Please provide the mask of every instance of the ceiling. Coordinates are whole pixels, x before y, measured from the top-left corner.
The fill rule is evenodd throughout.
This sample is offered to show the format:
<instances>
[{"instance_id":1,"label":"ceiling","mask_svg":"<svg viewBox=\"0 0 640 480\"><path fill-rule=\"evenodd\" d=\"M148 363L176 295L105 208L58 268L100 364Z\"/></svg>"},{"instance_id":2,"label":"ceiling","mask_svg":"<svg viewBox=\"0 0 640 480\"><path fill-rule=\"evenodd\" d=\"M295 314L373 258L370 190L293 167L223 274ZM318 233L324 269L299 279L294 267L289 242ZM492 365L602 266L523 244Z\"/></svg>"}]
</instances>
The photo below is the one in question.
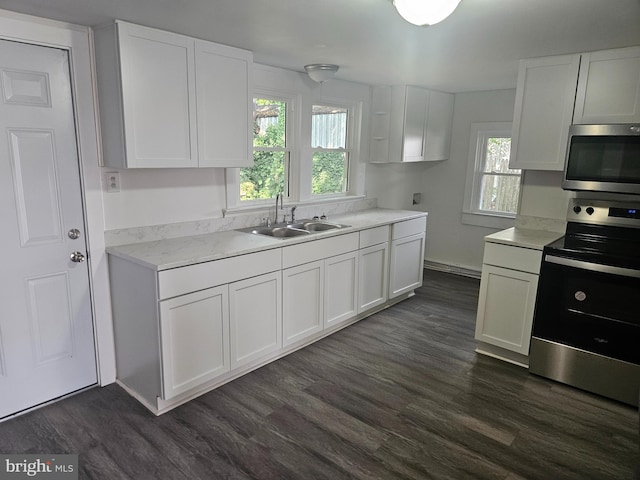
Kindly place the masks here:
<instances>
[{"instance_id":1,"label":"ceiling","mask_svg":"<svg viewBox=\"0 0 640 480\"><path fill-rule=\"evenodd\" d=\"M416 27L401 19L389 0L0 0L0 8L90 26L106 23L116 18L251 50L256 62L299 71L308 63L334 63L341 66L336 78L370 84L412 84L450 92L515 88L518 59L534 57L640 45L640 0L463 0L455 12L440 24L428 27Z\"/></svg>"}]
</instances>

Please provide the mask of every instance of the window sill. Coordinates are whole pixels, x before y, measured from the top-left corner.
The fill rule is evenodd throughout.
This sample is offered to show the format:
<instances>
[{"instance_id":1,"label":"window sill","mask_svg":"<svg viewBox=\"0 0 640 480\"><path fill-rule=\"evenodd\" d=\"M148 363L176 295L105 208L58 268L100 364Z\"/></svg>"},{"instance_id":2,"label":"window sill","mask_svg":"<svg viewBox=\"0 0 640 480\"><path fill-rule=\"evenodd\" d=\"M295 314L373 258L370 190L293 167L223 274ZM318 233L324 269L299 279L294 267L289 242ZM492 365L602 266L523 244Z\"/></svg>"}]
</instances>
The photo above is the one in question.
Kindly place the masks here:
<instances>
[{"instance_id":1,"label":"window sill","mask_svg":"<svg viewBox=\"0 0 640 480\"><path fill-rule=\"evenodd\" d=\"M471 225L489 228L501 229L505 229L515 226L515 215L494 214L464 211L462 214L461 222L467 225Z\"/></svg>"}]
</instances>

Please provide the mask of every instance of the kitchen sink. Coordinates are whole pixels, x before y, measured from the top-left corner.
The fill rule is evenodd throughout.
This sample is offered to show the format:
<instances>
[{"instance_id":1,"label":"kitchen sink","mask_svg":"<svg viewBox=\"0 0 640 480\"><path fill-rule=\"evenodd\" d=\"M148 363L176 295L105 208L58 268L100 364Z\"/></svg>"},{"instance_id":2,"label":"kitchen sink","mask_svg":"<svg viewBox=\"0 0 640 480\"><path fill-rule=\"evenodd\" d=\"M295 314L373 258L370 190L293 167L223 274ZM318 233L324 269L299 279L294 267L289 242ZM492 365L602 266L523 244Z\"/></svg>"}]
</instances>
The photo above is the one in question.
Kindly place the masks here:
<instances>
[{"instance_id":1,"label":"kitchen sink","mask_svg":"<svg viewBox=\"0 0 640 480\"><path fill-rule=\"evenodd\" d=\"M349 225L338 224L321 220L309 219L305 219L290 223L281 223L270 226L258 226L239 229L242 232L260 235L264 235L279 238L287 238L307 235L324 231L339 229L349 227Z\"/></svg>"}]
</instances>

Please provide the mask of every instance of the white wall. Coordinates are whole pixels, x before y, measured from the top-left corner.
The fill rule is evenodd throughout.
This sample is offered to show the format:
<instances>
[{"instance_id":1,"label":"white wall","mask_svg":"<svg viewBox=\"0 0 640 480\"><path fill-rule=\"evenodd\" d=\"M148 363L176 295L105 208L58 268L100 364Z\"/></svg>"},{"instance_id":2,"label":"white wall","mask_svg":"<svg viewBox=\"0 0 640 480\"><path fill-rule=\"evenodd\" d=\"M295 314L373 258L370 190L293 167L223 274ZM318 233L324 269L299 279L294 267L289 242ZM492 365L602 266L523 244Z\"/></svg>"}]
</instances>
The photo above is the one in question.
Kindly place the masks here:
<instances>
[{"instance_id":1,"label":"white wall","mask_svg":"<svg viewBox=\"0 0 640 480\"><path fill-rule=\"evenodd\" d=\"M204 168L200 169L144 169L120 170L120 192L108 193L104 187L103 199L105 216L105 230L113 230L221 218L226 205L225 169ZM311 123L310 118L311 104L322 99L347 99L362 106L362 122L357 123L356 133L362 136L361 162L353 163L350 181L356 193L363 194L368 154L368 125L370 92L368 86L351 82L332 80L320 85L310 80L306 74L256 64L255 73L255 88L292 92L300 96L302 112L309 111L308 122L301 122L298 127L302 138L310 138ZM310 155L310 149L303 145L300 150L303 155ZM108 168L103 168L104 173L115 170Z\"/></svg>"}]
</instances>

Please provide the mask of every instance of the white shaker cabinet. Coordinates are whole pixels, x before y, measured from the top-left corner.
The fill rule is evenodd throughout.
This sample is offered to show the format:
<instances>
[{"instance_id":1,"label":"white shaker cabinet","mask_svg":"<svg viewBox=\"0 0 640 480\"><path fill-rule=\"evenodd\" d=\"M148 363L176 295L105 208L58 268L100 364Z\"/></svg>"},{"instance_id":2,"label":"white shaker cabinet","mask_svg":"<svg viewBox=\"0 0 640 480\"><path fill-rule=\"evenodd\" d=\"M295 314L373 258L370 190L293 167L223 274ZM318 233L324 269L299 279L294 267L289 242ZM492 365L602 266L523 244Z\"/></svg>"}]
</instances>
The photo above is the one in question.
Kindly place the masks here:
<instances>
[{"instance_id":1,"label":"white shaker cabinet","mask_svg":"<svg viewBox=\"0 0 640 480\"><path fill-rule=\"evenodd\" d=\"M104 162L106 166L116 168L161 168L250 166L252 162L249 145L251 120L252 53L199 40L185 36L116 20L114 24L94 29L96 65Z\"/></svg>"},{"instance_id":2,"label":"white shaker cabinet","mask_svg":"<svg viewBox=\"0 0 640 480\"><path fill-rule=\"evenodd\" d=\"M200 40L195 42L197 118L199 167L245 167L253 165L252 146L253 141L251 120L253 113L253 56L251 52Z\"/></svg>"},{"instance_id":3,"label":"white shaker cabinet","mask_svg":"<svg viewBox=\"0 0 640 480\"><path fill-rule=\"evenodd\" d=\"M423 278L426 222L426 216L393 224L392 229L390 252L389 281L389 299L405 294L421 286Z\"/></svg>"},{"instance_id":4,"label":"white shaker cabinet","mask_svg":"<svg viewBox=\"0 0 640 480\"><path fill-rule=\"evenodd\" d=\"M358 313L364 312L385 303L388 297L388 274L389 252L389 225L360 231L360 245L358 264L359 268L358 283Z\"/></svg>"},{"instance_id":5,"label":"white shaker cabinet","mask_svg":"<svg viewBox=\"0 0 640 480\"><path fill-rule=\"evenodd\" d=\"M324 328L330 328L343 323L354 318L358 312L358 251L352 251L347 253L329 258L325 260L324 310Z\"/></svg>"},{"instance_id":6,"label":"white shaker cabinet","mask_svg":"<svg viewBox=\"0 0 640 480\"><path fill-rule=\"evenodd\" d=\"M580 70L573 123L582 124L640 123L640 47L625 48L592 52L583 54Z\"/></svg>"},{"instance_id":7,"label":"white shaker cabinet","mask_svg":"<svg viewBox=\"0 0 640 480\"><path fill-rule=\"evenodd\" d=\"M484 254L476 324L475 339L504 350L504 354L494 351L490 354L520 364L526 364L528 355L542 253L540 250L486 242ZM509 355L510 351L519 355Z\"/></svg>"},{"instance_id":8,"label":"white shaker cabinet","mask_svg":"<svg viewBox=\"0 0 640 480\"><path fill-rule=\"evenodd\" d=\"M572 120L580 60L580 54L521 60L517 84L509 168L539 170L563 170L569 129Z\"/></svg>"},{"instance_id":9,"label":"white shaker cabinet","mask_svg":"<svg viewBox=\"0 0 640 480\"><path fill-rule=\"evenodd\" d=\"M159 302L162 351L162 371L164 398L171 398L209 381L229 371L230 365L229 342L228 343L229 327L228 290L227 285L213 288Z\"/></svg>"},{"instance_id":10,"label":"white shaker cabinet","mask_svg":"<svg viewBox=\"0 0 640 480\"><path fill-rule=\"evenodd\" d=\"M380 86L372 88L372 132L370 150L370 162L377 163L413 162L445 160L449 155L451 124L453 113L453 94L432 91L414 86Z\"/></svg>"},{"instance_id":11,"label":"white shaker cabinet","mask_svg":"<svg viewBox=\"0 0 640 480\"><path fill-rule=\"evenodd\" d=\"M282 306L281 273L277 271L229 284L230 336L231 367L235 368L258 359L278 350L282 345L281 337L282 319Z\"/></svg>"},{"instance_id":12,"label":"white shaker cabinet","mask_svg":"<svg viewBox=\"0 0 640 480\"><path fill-rule=\"evenodd\" d=\"M307 263L283 270L283 345L287 346L322 331L324 322L324 315L323 311L324 303L324 260Z\"/></svg>"}]
</instances>

